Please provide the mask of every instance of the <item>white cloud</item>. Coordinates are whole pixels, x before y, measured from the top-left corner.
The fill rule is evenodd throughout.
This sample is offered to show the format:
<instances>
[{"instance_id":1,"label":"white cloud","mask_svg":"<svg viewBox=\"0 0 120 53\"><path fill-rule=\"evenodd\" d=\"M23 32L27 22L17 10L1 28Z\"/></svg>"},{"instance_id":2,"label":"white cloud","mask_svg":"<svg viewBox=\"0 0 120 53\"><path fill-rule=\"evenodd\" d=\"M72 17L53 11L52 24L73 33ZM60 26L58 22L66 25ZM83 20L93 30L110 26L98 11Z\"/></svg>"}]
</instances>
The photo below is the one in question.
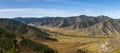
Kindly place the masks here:
<instances>
[{"instance_id":1,"label":"white cloud","mask_svg":"<svg viewBox=\"0 0 120 53\"><path fill-rule=\"evenodd\" d=\"M51 9L37 8L21 8L17 9L0 9L0 17L20 17L18 16L25 17L37 17L50 16L69 16L76 15L79 13L70 12L66 10L63 10Z\"/></svg>"},{"instance_id":2,"label":"white cloud","mask_svg":"<svg viewBox=\"0 0 120 53\"><path fill-rule=\"evenodd\" d=\"M86 9L78 11L71 10L65 9L67 10L52 9L37 8L17 8L15 9L0 9L0 17L3 18L8 18L13 17L11 18L16 17L40 17L49 16L54 17L58 16L62 17L71 16L84 15L82 14L92 16L104 15L114 18L120 18L120 11L97 11L88 9L84 10Z\"/></svg>"},{"instance_id":3,"label":"white cloud","mask_svg":"<svg viewBox=\"0 0 120 53\"><path fill-rule=\"evenodd\" d=\"M82 11L82 15L83 14L91 16L96 16L103 15L116 19L120 19L120 10L101 10L89 9L84 9L84 11Z\"/></svg>"},{"instance_id":4,"label":"white cloud","mask_svg":"<svg viewBox=\"0 0 120 53\"><path fill-rule=\"evenodd\" d=\"M108 11L103 13L103 15L109 16L116 19L120 19L120 10L116 10L118 11Z\"/></svg>"}]
</instances>

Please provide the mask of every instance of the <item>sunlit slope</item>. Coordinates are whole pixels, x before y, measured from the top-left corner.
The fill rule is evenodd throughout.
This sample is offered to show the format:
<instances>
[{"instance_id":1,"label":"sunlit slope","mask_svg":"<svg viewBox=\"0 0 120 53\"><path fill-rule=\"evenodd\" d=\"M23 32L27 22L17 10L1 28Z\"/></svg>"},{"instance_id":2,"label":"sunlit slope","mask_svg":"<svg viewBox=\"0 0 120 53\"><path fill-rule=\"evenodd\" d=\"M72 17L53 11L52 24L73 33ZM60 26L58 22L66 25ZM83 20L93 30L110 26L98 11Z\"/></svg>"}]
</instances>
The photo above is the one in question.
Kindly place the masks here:
<instances>
[{"instance_id":1,"label":"sunlit slope","mask_svg":"<svg viewBox=\"0 0 120 53\"><path fill-rule=\"evenodd\" d=\"M79 31L73 30L69 30L62 28L48 27L43 26L45 27L39 27L42 28L47 32L53 36L50 37L55 38L59 41L55 42L40 42L47 45L52 48L56 50L58 50L59 53L71 53L69 52L77 53L78 50L82 50L84 53L84 51L88 51L88 53L97 53L95 52L100 53L102 53L102 51L100 47L101 44L108 41L108 40L112 38L110 37L90 37L84 34L85 33L80 33Z\"/></svg>"}]
</instances>

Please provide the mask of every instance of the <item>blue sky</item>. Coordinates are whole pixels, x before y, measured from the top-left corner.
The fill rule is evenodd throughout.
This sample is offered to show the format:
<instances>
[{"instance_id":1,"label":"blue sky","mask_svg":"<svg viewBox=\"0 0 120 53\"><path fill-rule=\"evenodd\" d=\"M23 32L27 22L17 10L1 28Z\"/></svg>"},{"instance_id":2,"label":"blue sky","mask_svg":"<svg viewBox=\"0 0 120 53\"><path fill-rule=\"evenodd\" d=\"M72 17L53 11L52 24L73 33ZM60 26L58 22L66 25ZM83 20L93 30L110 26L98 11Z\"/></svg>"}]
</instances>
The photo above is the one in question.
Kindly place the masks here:
<instances>
[{"instance_id":1,"label":"blue sky","mask_svg":"<svg viewBox=\"0 0 120 53\"><path fill-rule=\"evenodd\" d=\"M113 18L120 18L120 0L0 0L0 17L20 17L18 16L23 17L37 17L52 16L60 16L64 17L71 16L84 15L82 14L92 16L104 15L109 16Z\"/></svg>"}]
</instances>

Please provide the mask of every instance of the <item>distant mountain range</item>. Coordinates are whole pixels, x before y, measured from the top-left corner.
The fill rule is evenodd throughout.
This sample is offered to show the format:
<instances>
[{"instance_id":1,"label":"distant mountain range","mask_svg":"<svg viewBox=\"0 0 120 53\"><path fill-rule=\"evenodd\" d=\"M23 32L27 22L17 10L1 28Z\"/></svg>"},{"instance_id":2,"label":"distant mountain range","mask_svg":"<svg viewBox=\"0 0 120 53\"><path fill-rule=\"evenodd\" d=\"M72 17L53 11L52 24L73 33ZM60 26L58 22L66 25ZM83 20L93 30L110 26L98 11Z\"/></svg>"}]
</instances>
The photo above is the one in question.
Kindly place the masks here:
<instances>
[{"instance_id":1,"label":"distant mountain range","mask_svg":"<svg viewBox=\"0 0 120 53\"><path fill-rule=\"evenodd\" d=\"M75 29L86 32L87 33L89 33L87 34L92 36L97 35L104 35L119 34L120 32L120 22L119 24L120 20L120 19L113 19L107 16L103 16L103 15L95 17L91 16L81 15L79 16L65 17L53 17L47 18L49 17L45 18L14 18L14 20L22 22L26 24L32 24L36 26L50 26L54 27L63 28Z\"/></svg>"}]
</instances>

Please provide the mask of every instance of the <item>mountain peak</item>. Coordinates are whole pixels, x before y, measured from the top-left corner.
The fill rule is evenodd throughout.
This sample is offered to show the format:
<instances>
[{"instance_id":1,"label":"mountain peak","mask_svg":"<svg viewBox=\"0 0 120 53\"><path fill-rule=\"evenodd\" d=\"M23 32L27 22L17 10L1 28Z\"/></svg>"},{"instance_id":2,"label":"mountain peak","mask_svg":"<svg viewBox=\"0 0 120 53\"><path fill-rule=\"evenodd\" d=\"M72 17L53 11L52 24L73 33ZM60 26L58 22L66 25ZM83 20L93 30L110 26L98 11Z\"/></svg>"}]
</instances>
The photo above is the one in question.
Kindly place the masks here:
<instances>
[{"instance_id":1,"label":"mountain peak","mask_svg":"<svg viewBox=\"0 0 120 53\"><path fill-rule=\"evenodd\" d=\"M86 15L80 15L80 17L86 17Z\"/></svg>"},{"instance_id":2,"label":"mountain peak","mask_svg":"<svg viewBox=\"0 0 120 53\"><path fill-rule=\"evenodd\" d=\"M97 16L97 18L110 18L110 17L103 15L99 15L101 16Z\"/></svg>"}]
</instances>

